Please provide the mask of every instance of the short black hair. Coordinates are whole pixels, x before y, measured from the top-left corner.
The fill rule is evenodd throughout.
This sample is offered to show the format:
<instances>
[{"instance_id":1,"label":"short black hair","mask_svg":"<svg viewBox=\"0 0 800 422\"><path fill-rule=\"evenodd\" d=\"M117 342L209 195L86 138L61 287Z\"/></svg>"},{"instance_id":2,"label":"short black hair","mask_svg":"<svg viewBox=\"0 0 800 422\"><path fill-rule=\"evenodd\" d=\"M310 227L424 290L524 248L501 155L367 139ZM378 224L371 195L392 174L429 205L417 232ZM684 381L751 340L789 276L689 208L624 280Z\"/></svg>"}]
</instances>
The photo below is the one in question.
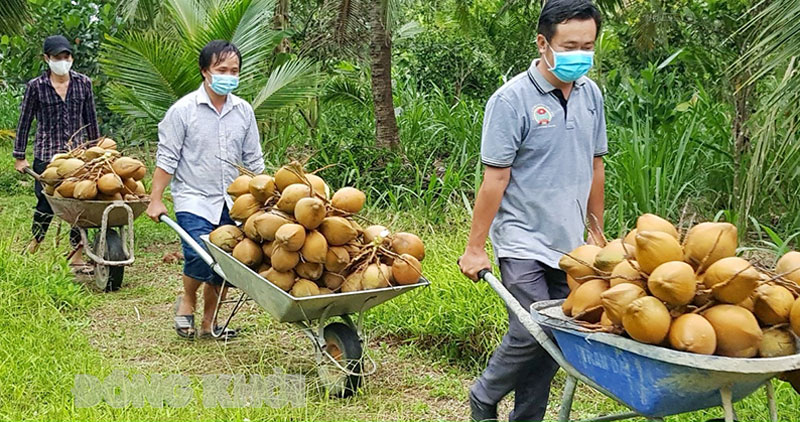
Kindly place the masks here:
<instances>
[{"instance_id":1,"label":"short black hair","mask_svg":"<svg viewBox=\"0 0 800 422\"><path fill-rule=\"evenodd\" d=\"M571 19L576 19L581 20L592 19L595 21L598 37L600 33L602 21L601 13L596 6L589 0L548 0L543 7L538 22L538 33L543 35L550 42L556 31L557 25Z\"/></svg>"},{"instance_id":2,"label":"short black hair","mask_svg":"<svg viewBox=\"0 0 800 422\"><path fill-rule=\"evenodd\" d=\"M206 70L212 65L212 60L214 60L214 64L218 64L230 54L236 54L239 61L240 70L241 72L242 61L241 54L236 46L231 42L224 40L213 40L206 44L201 51L199 57L199 67L201 71Z\"/></svg>"}]
</instances>

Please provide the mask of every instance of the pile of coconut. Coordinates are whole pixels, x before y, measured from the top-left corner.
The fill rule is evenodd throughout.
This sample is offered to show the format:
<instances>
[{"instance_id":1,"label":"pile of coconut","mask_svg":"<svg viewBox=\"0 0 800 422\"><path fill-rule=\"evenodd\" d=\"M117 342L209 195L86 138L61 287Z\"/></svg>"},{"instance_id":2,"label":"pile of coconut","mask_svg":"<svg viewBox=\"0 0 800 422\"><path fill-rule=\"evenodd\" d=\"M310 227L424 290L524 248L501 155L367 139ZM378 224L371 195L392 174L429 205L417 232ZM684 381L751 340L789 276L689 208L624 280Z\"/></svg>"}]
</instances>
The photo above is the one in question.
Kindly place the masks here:
<instances>
[{"instance_id":1,"label":"pile of coconut","mask_svg":"<svg viewBox=\"0 0 800 422\"><path fill-rule=\"evenodd\" d=\"M330 189L321 177L304 170L300 163L293 162L276 170L274 177L267 174L253 175L240 167L241 174L226 190L235 199L229 215L243 224L239 227L230 225L220 226L209 235L210 241L256 272L262 277L296 297L300 297L383 288L395 285L408 285L417 283L421 276L421 262L425 254L423 242L414 234L402 232L393 233L382 225L367 225L365 229L357 220L367 224L366 219L358 214L365 204L366 195L354 187L343 187L331 195Z\"/></svg>"},{"instance_id":2,"label":"pile of coconut","mask_svg":"<svg viewBox=\"0 0 800 422\"><path fill-rule=\"evenodd\" d=\"M681 238L675 226L657 215L645 214L638 218L636 228L623 238L611 241L603 247L584 245L563 256L559 264L567 273L571 292L562 307L564 312L588 328L627 335L640 342L668 347L687 352L735 357L773 357L795 354L800 332L800 252L790 252L781 257L773 268L762 268L736 255L738 236L736 227L731 224L708 222L695 225Z\"/></svg>"},{"instance_id":3,"label":"pile of coconut","mask_svg":"<svg viewBox=\"0 0 800 422\"><path fill-rule=\"evenodd\" d=\"M56 154L40 176L46 194L58 198L72 198L82 200L92 200L111 201L116 200L135 201L145 197L147 193L141 180L146 176L146 167L140 160L124 156L118 151L116 142L112 138L105 137L96 140L90 148L77 147L65 153Z\"/></svg>"}]
</instances>

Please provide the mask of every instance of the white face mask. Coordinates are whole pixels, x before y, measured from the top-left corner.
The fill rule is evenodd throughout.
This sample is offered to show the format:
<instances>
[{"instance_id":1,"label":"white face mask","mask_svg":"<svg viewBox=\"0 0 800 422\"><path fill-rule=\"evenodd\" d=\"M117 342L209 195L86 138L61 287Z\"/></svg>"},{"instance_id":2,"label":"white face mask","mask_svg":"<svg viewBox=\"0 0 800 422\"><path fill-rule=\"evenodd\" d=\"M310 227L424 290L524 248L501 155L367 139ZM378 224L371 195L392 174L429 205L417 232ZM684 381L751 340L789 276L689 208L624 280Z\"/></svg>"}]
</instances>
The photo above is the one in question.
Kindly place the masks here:
<instances>
[{"instance_id":1,"label":"white face mask","mask_svg":"<svg viewBox=\"0 0 800 422\"><path fill-rule=\"evenodd\" d=\"M67 75L72 65L72 60L63 60L59 61L49 60L48 63L50 68L52 72L60 76Z\"/></svg>"}]
</instances>

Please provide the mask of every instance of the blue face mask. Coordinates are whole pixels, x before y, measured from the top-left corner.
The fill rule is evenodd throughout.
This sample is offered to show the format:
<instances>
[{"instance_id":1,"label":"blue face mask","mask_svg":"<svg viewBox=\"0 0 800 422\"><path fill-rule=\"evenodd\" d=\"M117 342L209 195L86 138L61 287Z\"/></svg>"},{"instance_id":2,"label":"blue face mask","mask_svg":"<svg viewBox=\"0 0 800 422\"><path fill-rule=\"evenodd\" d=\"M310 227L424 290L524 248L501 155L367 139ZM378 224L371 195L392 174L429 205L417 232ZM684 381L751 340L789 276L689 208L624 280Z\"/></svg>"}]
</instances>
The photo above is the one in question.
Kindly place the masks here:
<instances>
[{"instance_id":1,"label":"blue face mask","mask_svg":"<svg viewBox=\"0 0 800 422\"><path fill-rule=\"evenodd\" d=\"M225 95L229 94L237 88L239 83L239 79L238 76L221 74L211 74L212 78L211 82L210 87L213 91L219 95Z\"/></svg>"},{"instance_id":2,"label":"blue face mask","mask_svg":"<svg viewBox=\"0 0 800 422\"><path fill-rule=\"evenodd\" d=\"M560 80L565 83L572 82L587 74L593 63L593 59L594 51L589 51L581 50L561 52L555 51L548 43L548 46L553 52L554 63L552 65L544 58L549 70Z\"/></svg>"}]
</instances>

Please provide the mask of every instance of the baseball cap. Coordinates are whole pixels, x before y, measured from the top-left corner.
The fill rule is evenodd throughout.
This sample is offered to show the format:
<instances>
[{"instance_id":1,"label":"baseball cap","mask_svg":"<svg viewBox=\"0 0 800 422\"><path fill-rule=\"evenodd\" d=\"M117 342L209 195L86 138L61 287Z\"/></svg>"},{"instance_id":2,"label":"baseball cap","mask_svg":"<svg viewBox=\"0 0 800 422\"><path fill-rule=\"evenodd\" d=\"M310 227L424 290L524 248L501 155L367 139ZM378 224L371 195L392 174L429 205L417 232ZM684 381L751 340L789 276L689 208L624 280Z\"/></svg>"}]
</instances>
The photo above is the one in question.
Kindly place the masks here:
<instances>
[{"instance_id":1,"label":"baseball cap","mask_svg":"<svg viewBox=\"0 0 800 422\"><path fill-rule=\"evenodd\" d=\"M72 50L71 46L69 42L64 36L60 35L53 35L55 36L50 36L45 39L43 47L44 53L50 56L54 56L64 52L68 52L72 55Z\"/></svg>"}]
</instances>

